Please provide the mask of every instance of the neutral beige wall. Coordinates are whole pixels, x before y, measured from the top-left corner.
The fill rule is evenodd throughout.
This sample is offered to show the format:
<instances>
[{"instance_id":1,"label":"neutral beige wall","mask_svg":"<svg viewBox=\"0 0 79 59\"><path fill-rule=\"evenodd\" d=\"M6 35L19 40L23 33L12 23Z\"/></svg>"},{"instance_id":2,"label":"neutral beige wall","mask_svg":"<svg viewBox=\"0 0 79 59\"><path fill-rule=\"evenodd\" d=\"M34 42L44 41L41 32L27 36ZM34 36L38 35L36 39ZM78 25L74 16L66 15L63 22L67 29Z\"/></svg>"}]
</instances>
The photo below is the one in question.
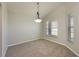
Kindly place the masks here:
<instances>
[{"instance_id":1,"label":"neutral beige wall","mask_svg":"<svg viewBox=\"0 0 79 59\"><path fill-rule=\"evenodd\" d=\"M73 13L75 19L74 24L75 22L75 36L74 43L72 44L68 43L70 42L65 43L78 53L79 56L79 27L78 29L79 25L79 3L73 3L67 10L68 13Z\"/></svg>"},{"instance_id":2,"label":"neutral beige wall","mask_svg":"<svg viewBox=\"0 0 79 59\"><path fill-rule=\"evenodd\" d=\"M52 39L56 41L58 41L62 43L62 42L65 42L66 39L66 33L64 33L66 31L66 27L65 27L66 25L64 20L65 20L65 8L64 5L62 6L56 7L59 8L52 12L51 14L48 15L46 18L44 18L44 23L43 23L44 27L43 28L45 29L43 31L44 32L44 38L46 38L46 39L51 39L52 40ZM45 23L46 23L46 21L48 21L48 20L57 20L58 21L58 29L60 30L58 31L58 37L56 38L55 37L49 37L45 35L46 32L45 31L46 31L46 26L45 26L46 24ZM62 34L63 33L63 34Z\"/></svg>"},{"instance_id":3,"label":"neutral beige wall","mask_svg":"<svg viewBox=\"0 0 79 59\"><path fill-rule=\"evenodd\" d=\"M2 6L0 6L0 58L2 55Z\"/></svg>"},{"instance_id":4,"label":"neutral beige wall","mask_svg":"<svg viewBox=\"0 0 79 59\"><path fill-rule=\"evenodd\" d=\"M2 56L6 56L5 55L8 45L7 46L8 40L7 35L8 31L7 18L7 11L6 4L4 3L2 3Z\"/></svg>"},{"instance_id":5,"label":"neutral beige wall","mask_svg":"<svg viewBox=\"0 0 79 59\"><path fill-rule=\"evenodd\" d=\"M34 16L29 16L21 12L22 13L11 12L13 11L8 11L8 17L9 15L8 20L9 18L8 23L8 33L9 37L7 38L9 38L8 43L9 41L8 45L12 45L19 44L20 43L29 41L39 39L41 38L40 35L41 30L40 32L41 28L40 29L41 25L37 23L35 23L33 18L32 17Z\"/></svg>"},{"instance_id":6,"label":"neutral beige wall","mask_svg":"<svg viewBox=\"0 0 79 59\"><path fill-rule=\"evenodd\" d=\"M53 41L53 40L60 43L64 44L68 46L72 49L77 53L79 54L79 34L78 36L79 32L79 27L78 29L79 22L78 24L79 20L78 17L79 19L79 3L62 3L60 7L59 5L55 10L50 13L52 14L50 14L44 18L42 29L43 28L42 32L43 30L43 38L46 39ZM67 30L68 32L67 25L67 17L69 14L73 14L75 17L75 38L73 43L68 42L68 41L67 38L68 40L67 34L68 36ZM58 37L57 38L55 37L49 37L45 35L46 31L45 33L46 29L46 25L45 27L46 24L45 24L47 20L53 20L51 21L56 20L58 21Z\"/></svg>"}]
</instances>

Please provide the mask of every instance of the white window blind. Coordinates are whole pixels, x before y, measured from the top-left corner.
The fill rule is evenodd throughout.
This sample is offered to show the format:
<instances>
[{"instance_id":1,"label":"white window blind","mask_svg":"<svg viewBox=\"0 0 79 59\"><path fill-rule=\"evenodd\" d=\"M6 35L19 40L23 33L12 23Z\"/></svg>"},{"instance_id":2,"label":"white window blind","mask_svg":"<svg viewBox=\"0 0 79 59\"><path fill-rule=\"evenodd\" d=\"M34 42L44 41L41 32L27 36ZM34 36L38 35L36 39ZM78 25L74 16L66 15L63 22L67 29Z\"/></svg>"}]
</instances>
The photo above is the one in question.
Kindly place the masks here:
<instances>
[{"instance_id":1,"label":"white window blind","mask_svg":"<svg viewBox=\"0 0 79 59\"><path fill-rule=\"evenodd\" d=\"M68 40L72 42L73 42L74 38L74 17L70 16L69 17L68 21L69 19L68 24L69 22L68 27L69 30L68 31L68 36L69 36Z\"/></svg>"},{"instance_id":2,"label":"white window blind","mask_svg":"<svg viewBox=\"0 0 79 59\"><path fill-rule=\"evenodd\" d=\"M53 21L51 22L47 21L47 26L46 30L47 28L46 34L50 36L52 35L53 36L57 36L58 34L58 25L57 21Z\"/></svg>"}]
</instances>

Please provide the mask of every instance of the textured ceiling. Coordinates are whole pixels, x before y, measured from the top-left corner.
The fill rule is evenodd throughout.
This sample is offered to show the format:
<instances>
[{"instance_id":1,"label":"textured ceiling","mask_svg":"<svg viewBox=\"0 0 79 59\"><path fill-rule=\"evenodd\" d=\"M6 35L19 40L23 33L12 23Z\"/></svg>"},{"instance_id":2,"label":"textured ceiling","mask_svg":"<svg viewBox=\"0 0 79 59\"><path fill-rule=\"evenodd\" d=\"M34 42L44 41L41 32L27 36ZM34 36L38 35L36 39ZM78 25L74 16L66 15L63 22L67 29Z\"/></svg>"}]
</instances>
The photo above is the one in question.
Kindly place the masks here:
<instances>
[{"instance_id":1,"label":"textured ceiling","mask_svg":"<svg viewBox=\"0 0 79 59\"><path fill-rule=\"evenodd\" d=\"M10 12L21 13L25 14L29 16L32 16L36 17L36 16L37 7L36 2L8 2L7 5L9 13ZM53 11L53 9L57 7L57 6L61 4L60 2L40 2L40 17L43 18L44 17L52 11ZM34 15L35 15L35 16L34 16Z\"/></svg>"}]
</instances>

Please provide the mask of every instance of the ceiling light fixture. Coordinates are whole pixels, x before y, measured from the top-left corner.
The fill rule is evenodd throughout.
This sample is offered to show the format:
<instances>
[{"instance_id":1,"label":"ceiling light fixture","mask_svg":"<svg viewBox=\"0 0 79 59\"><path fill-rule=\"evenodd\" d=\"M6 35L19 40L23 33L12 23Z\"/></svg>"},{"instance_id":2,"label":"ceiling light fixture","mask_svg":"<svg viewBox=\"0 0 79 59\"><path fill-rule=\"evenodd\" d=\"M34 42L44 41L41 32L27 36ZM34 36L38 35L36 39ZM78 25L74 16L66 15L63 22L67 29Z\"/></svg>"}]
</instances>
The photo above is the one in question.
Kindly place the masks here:
<instances>
[{"instance_id":1,"label":"ceiling light fixture","mask_svg":"<svg viewBox=\"0 0 79 59\"><path fill-rule=\"evenodd\" d=\"M40 19L39 12L39 2L37 2L37 19L35 20L34 21L38 23L41 23L43 21Z\"/></svg>"}]
</instances>

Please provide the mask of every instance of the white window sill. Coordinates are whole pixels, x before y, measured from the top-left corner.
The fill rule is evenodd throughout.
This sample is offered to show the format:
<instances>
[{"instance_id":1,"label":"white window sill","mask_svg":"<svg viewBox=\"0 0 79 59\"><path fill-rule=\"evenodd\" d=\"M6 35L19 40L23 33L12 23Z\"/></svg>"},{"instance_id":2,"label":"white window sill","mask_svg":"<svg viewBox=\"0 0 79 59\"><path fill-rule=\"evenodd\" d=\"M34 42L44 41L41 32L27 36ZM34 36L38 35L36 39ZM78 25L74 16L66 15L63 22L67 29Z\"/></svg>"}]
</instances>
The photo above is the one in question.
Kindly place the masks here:
<instances>
[{"instance_id":1,"label":"white window sill","mask_svg":"<svg viewBox=\"0 0 79 59\"><path fill-rule=\"evenodd\" d=\"M48 37L52 37L57 38L57 36L55 35L45 35Z\"/></svg>"}]
</instances>

